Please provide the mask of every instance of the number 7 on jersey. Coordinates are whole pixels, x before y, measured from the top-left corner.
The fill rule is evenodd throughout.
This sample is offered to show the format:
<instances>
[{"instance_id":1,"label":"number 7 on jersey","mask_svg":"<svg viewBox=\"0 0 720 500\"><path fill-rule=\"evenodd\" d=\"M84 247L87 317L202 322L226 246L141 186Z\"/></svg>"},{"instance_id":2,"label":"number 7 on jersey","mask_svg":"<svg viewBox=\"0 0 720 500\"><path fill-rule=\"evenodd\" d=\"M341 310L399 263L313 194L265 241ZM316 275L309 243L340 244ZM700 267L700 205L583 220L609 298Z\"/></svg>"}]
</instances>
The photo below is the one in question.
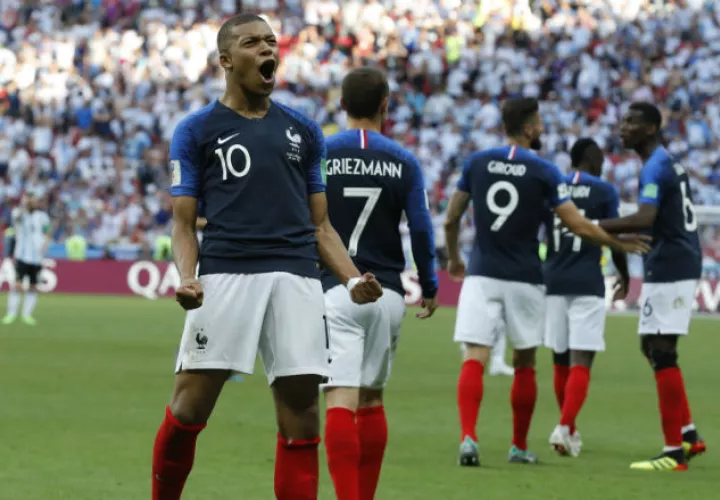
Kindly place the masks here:
<instances>
[{"instance_id":1,"label":"number 7 on jersey","mask_svg":"<svg viewBox=\"0 0 720 500\"><path fill-rule=\"evenodd\" d=\"M351 257L356 256L360 238L371 215L374 208L379 200L382 190L381 188L361 188L345 187L343 190L343 196L347 198L366 198L366 202L349 239L348 252Z\"/></svg>"}]
</instances>

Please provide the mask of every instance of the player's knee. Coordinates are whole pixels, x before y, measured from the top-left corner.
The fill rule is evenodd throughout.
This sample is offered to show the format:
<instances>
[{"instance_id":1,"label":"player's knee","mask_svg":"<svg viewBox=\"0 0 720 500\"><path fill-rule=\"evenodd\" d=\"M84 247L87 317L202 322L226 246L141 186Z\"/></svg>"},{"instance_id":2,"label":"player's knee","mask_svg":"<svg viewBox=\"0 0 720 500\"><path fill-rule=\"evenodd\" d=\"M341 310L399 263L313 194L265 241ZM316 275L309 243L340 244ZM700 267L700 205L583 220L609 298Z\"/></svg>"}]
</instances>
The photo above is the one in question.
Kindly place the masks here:
<instances>
[{"instance_id":1,"label":"player's knee","mask_svg":"<svg viewBox=\"0 0 720 500\"><path fill-rule=\"evenodd\" d=\"M487 346L477 344L473 344L465 343L463 351L463 361L474 360L480 362L483 366L487 365L489 359L491 348Z\"/></svg>"},{"instance_id":2,"label":"player's knee","mask_svg":"<svg viewBox=\"0 0 720 500\"><path fill-rule=\"evenodd\" d=\"M554 365L569 366L570 362L570 354L569 350L561 353L553 352L553 361Z\"/></svg>"},{"instance_id":3,"label":"player's knee","mask_svg":"<svg viewBox=\"0 0 720 500\"><path fill-rule=\"evenodd\" d=\"M200 425L206 423L210 416L210 411L206 410L202 405L187 399L179 398L174 398L169 406L172 414L178 422L184 425Z\"/></svg>"},{"instance_id":4,"label":"player's knee","mask_svg":"<svg viewBox=\"0 0 720 500\"><path fill-rule=\"evenodd\" d=\"M584 366L591 369L595 354L596 353L591 351L573 350L570 354L570 364L573 366Z\"/></svg>"},{"instance_id":5,"label":"player's knee","mask_svg":"<svg viewBox=\"0 0 720 500\"><path fill-rule=\"evenodd\" d=\"M536 352L535 348L530 349L514 350L513 355L513 365L515 369L522 368L535 368Z\"/></svg>"},{"instance_id":6,"label":"player's knee","mask_svg":"<svg viewBox=\"0 0 720 500\"><path fill-rule=\"evenodd\" d=\"M673 348L671 349L652 349L649 358L655 371L659 371L664 369L677 367L677 358L678 360L677 351Z\"/></svg>"},{"instance_id":7,"label":"player's knee","mask_svg":"<svg viewBox=\"0 0 720 500\"><path fill-rule=\"evenodd\" d=\"M333 408L345 408L356 412L359 402L359 392L358 388L350 387L332 387L325 390L325 395L326 405L328 409Z\"/></svg>"},{"instance_id":8,"label":"player's knee","mask_svg":"<svg viewBox=\"0 0 720 500\"><path fill-rule=\"evenodd\" d=\"M368 408L379 407L383 405L383 390L381 389L361 388L360 393L359 408Z\"/></svg>"}]
</instances>

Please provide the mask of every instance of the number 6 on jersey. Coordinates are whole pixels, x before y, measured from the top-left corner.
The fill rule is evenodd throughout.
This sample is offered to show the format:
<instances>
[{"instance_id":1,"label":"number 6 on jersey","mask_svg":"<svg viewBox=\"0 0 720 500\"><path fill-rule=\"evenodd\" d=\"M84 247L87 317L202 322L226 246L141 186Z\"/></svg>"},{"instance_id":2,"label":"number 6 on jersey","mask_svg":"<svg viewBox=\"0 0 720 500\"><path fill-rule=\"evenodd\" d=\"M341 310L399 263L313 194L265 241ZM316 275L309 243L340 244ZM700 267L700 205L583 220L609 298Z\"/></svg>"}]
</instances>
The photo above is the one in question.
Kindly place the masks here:
<instances>
[{"instance_id":1,"label":"number 6 on jersey","mask_svg":"<svg viewBox=\"0 0 720 500\"><path fill-rule=\"evenodd\" d=\"M351 257L356 256L360 238L371 215L374 208L379 200L382 190L381 188L363 188L345 187L343 190L343 196L347 198L366 198L367 200L363 209L351 234L348 245L348 252Z\"/></svg>"}]
</instances>

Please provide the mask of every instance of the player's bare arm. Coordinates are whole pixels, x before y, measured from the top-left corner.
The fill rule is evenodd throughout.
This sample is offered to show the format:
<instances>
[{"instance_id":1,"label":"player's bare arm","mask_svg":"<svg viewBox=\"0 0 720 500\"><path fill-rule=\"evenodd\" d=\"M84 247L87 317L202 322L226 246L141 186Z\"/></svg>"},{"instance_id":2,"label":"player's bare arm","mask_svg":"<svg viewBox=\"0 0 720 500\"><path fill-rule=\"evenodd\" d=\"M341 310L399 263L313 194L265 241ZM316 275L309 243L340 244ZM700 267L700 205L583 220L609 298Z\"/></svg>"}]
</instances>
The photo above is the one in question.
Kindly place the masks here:
<instances>
[{"instance_id":1,"label":"player's bare arm","mask_svg":"<svg viewBox=\"0 0 720 500\"><path fill-rule=\"evenodd\" d=\"M613 251L612 256L613 262L619 276L618 277L613 287L614 294L613 296L613 300L621 300L625 299L628 293L630 280L626 254L618 251Z\"/></svg>"},{"instance_id":2,"label":"player's bare arm","mask_svg":"<svg viewBox=\"0 0 720 500\"><path fill-rule=\"evenodd\" d=\"M309 195L309 204L312 221L316 228L316 236L320 260L344 285L349 286L353 301L360 304L374 302L382 295L382 287L371 273L361 274L353 262L335 229L331 225L328 214L326 196L323 191Z\"/></svg>"},{"instance_id":3,"label":"player's bare arm","mask_svg":"<svg viewBox=\"0 0 720 500\"><path fill-rule=\"evenodd\" d=\"M608 233L614 234L623 233L630 233L643 231L652 228L657 215L657 207L651 204L640 204L636 213L621 218L602 220L599 225Z\"/></svg>"},{"instance_id":4,"label":"player's bare arm","mask_svg":"<svg viewBox=\"0 0 720 500\"><path fill-rule=\"evenodd\" d=\"M628 253L646 253L651 249L648 243L649 238L645 236L633 236L623 240L613 237L596 224L584 217L578 210L573 201L566 201L554 209L556 213L566 227L579 237L593 242L599 245L606 245L617 251Z\"/></svg>"},{"instance_id":5,"label":"player's bare arm","mask_svg":"<svg viewBox=\"0 0 720 500\"><path fill-rule=\"evenodd\" d=\"M459 248L459 243L460 221L468 206L470 201L470 194L461 190L455 190L452 195L449 204L444 224L448 257L448 271L451 276L456 279L463 279L465 272L465 265L460 255Z\"/></svg>"},{"instance_id":6,"label":"player's bare arm","mask_svg":"<svg viewBox=\"0 0 720 500\"><path fill-rule=\"evenodd\" d=\"M181 278L181 285L176 292L176 299L185 310L196 309L202 305L203 293L200 283L196 277L196 269L198 261L199 251L196 229L197 217L197 199L189 196L178 196L173 198L173 225L171 238L173 254L176 266Z\"/></svg>"}]
</instances>

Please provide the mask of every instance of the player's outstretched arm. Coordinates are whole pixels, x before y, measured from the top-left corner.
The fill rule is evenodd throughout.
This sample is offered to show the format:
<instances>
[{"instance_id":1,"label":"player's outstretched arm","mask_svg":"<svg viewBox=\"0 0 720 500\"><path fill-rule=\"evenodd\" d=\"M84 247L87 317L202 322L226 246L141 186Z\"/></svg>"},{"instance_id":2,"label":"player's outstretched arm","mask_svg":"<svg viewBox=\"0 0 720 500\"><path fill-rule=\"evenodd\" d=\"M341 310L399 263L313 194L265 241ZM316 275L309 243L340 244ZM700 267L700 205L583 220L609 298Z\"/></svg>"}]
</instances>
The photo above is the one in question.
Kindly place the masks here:
<instances>
[{"instance_id":1,"label":"player's outstretched arm","mask_svg":"<svg viewBox=\"0 0 720 500\"><path fill-rule=\"evenodd\" d=\"M647 203L643 203L639 205L637 212L631 215L619 218L602 220L599 224L606 232L614 234L623 233L631 233L643 231L650 229L653 225L657 214L657 206Z\"/></svg>"},{"instance_id":2,"label":"player's outstretched arm","mask_svg":"<svg viewBox=\"0 0 720 500\"><path fill-rule=\"evenodd\" d=\"M354 302L359 303L375 302L382 294L382 288L373 275L369 273L362 275L351 259L341 239L331 224L328 216L326 195L323 191L309 194L309 205L312 221L316 228L316 236L319 256L321 261L341 282L349 288Z\"/></svg>"},{"instance_id":3,"label":"player's outstretched arm","mask_svg":"<svg viewBox=\"0 0 720 500\"><path fill-rule=\"evenodd\" d=\"M447 251L448 253L448 271L451 276L456 279L463 279L465 272L465 266L460 255L459 246L460 221L468 206L470 201L470 193L457 188L451 196L444 224Z\"/></svg>"},{"instance_id":4,"label":"player's outstretched arm","mask_svg":"<svg viewBox=\"0 0 720 500\"><path fill-rule=\"evenodd\" d=\"M555 207L555 211L562 222L568 229L581 238L591 241L599 245L606 245L614 250L627 253L645 253L651 249L648 244L649 238L642 236L634 236L623 240L613 237L596 224L584 217L578 210L573 201L566 201Z\"/></svg>"}]
</instances>

